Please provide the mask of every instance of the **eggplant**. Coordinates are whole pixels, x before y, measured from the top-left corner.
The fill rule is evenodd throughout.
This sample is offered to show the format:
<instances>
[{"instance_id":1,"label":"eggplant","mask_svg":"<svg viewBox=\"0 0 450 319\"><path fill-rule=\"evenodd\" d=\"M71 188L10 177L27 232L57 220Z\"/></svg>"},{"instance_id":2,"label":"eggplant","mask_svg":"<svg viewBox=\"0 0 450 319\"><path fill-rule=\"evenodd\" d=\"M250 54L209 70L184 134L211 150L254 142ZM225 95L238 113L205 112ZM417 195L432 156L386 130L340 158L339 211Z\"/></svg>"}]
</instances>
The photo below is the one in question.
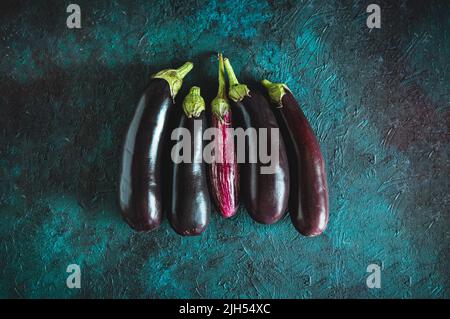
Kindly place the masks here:
<instances>
[{"instance_id":1,"label":"eggplant","mask_svg":"<svg viewBox=\"0 0 450 319\"><path fill-rule=\"evenodd\" d=\"M272 149L271 152L278 152L278 161L275 161L272 174L263 174L261 168L265 165L258 156L255 164L250 162L250 157L248 146L246 149L246 162L241 164L241 197L251 217L256 221L263 224L271 224L277 222L285 213L287 209L289 192L290 187L289 166L284 142L281 136L279 136L278 149ZM249 128L254 128L258 130L262 128L266 128L268 132L266 149L270 149L272 144L270 130L273 129L279 129L276 119L268 101L263 94L255 89L250 90L246 85L239 83L235 75L232 66L227 58L224 62L228 76L230 85L229 92L229 96L233 103L233 114L236 115L237 124L245 130ZM248 141L247 146L258 144L257 137L250 135Z\"/></svg>"},{"instance_id":2,"label":"eggplant","mask_svg":"<svg viewBox=\"0 0 450 319\"><path fill-rule=\"evenodd\" d=\"M175 97L181 87L183 78L188 74L193 67L192 62L188 62L179 68L160 71L152 77L148 87L140 100L127 131L125 142L123 147L119 194L120 204L123 217L131 227L137 231L148 231L154 229L160 225L164 208L163 201L162 160L166 147L171 118L171 114Z\"/></svg>"},{"instance_id":3,"label":"eggplant","mask_svg":"<svg viewBox=\"0 0 450 319\"><path fill-rule=\"evenodd\" d=\"M183 155L180 154L181 148L177 149L176 144L172 150L171 155L173 163L171 209L168 216L172 227L179 235L188 236L200 235L206 228L209 222L211 208L206 166L203 160L203 129L206 125L204 113L205 107L205 103L200 94L200 88L193 86L183 102L183 108L184 112L181 116L179 127L184 129L189 132L188 136L190 140L187 145L191 151L188 159L184 162L185 149L183 149Z\"/></svg>"},{"instance_id":4,"label":"eggplant","mask_svg":"<svg viewBox=\"0 0 450 319\"><path fill-rule=\"evenodd\" d=\"M212 110L211 115L211 127L215 128L218 133L213 141L215 153L213 155L209 174L212 197L221 215L226 218L234 216L239 206L239 168L235 151L234 138L232 131L232 117L231 106L226 95L226 89L224 63L222 54L219 54L219 84L218 93L211 103Z\"/></svg>"},{"instance_id":5,"label":"eggplant","mask_svg":"<svg viewBox=\"0 0 450 319\"><path fill-rule=\"evenodd\" d=\"M265 86L272 101L280 115L280 124L287 133L286 140L288 151L295 158L290 158L291 168L291 191L289 205L289 210L292 222L297 230L303 235L308 236L316 236L322 233L327 227L329 216L329 203L327 181L324 160L316 137L308 121L292 93L285 84L279 83L273 83L264 79L261 83Z\"/></svg>"}]
</instances>

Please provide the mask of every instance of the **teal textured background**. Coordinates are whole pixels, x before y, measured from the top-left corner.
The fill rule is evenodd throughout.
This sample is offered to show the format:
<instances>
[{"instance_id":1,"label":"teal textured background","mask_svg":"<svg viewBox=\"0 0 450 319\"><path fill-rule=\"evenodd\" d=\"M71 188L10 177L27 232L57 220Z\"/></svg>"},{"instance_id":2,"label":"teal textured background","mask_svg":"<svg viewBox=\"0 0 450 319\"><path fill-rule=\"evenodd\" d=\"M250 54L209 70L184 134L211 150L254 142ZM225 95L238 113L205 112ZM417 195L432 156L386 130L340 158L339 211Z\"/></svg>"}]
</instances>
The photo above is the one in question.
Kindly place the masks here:
<instances>
[{"instance_id":1,"label":"teal textured background","mask_svg":"<svg viewBox=\"0 0 450 319\"><path fill-rule=\"evenodd\" d=\"M165 1L160 3L145 1L78 1L82 11L82 30L70 30L65 26L69 1L1 1L0 114L0 297L20 298L53 297L167 298L172 297L203 298L346 298L401 297L450 298L449 201L450 9L447 1L378 1L382 9L382 28L370 31L366 26L366 7L373 1ZM121 218L117 200L118 175L123 137L136 105L153 72L192 60L196 66L187 77L179 97L193 84L200 85L208 102L216 94L216 51L229 56L241 81L252 83L266 77L274 81L286 82L296 95L319 138L326 161L330 194L330 222L327 231L318 238L305 238L297 233L287 217L275 225L263 226L253 222L242 208L234 219L226 220L213 213L210 226L201 237L185 238L176 235L166 221L152 233L134 233ZM83 288L71 290L66 287L66 267L74 262L81 265ZM366 288L367 266L373 262L382 266L382 289Z\"/></svg>"}]
</instances>

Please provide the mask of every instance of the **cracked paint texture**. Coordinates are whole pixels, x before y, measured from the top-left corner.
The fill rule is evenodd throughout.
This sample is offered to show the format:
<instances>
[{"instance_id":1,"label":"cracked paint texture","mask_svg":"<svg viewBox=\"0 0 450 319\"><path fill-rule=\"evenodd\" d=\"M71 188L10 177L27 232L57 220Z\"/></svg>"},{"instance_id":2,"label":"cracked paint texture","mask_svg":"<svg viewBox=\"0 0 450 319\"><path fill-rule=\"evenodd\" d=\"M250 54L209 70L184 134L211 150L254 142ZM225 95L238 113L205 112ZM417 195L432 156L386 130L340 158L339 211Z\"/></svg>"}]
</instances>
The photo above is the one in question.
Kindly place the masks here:
<instances>
[{"instance_id":1,"label":"cracked paint texture","mask_svg":"<svg viewBox=\"0 0 450 319\"><path fill-rule=\"evenodd\" d=\"M82 29L72 31L65 26L67 1L2 1L0 6L2 58L0 68L0 298L78 298L82 297L109 298L438 298L450 298L450 202L449 191L450 55L450 6L444 1L378 1L382 11L382 28L370 31L366 26L366 7L373 1L165 1L160 3L145 1L76 1L82 9ZM208 228L201 237L185 238L176 235L166 220L156 232L135 234L120 217L117 196L121 148L128 123L151 74L163 68L178 66L188 59L196 64L177 97L182 98L192 84L201 86L207 102L216 95L216 51L229 56L240 79L251 84L264 78L289 84L319 138L327 167L330 198L330 223L324 235L305 239L296 232L288 217L269 227L254 223L242 207L233 219L225 220L214 211ZM66 267L74 262L82 266L82 289L66 288ZM366 288L367 266L374 262L382 267L382 289Z\"/></svg>"}]
</instances>

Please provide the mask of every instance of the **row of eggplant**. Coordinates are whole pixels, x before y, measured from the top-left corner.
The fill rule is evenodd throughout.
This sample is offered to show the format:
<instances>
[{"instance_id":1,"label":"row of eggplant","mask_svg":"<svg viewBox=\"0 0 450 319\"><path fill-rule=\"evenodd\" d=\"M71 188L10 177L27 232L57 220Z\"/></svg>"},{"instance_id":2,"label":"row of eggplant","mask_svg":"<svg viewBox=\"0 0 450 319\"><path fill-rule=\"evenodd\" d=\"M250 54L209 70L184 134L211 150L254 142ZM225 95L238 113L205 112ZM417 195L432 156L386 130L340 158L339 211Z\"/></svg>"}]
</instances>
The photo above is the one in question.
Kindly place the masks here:
<instances>
[{"instance_id":1,"label":"row of eggplant","mask_svg":"<svg viewBox=\"0 0 450 319\"><path fill-rule=\"evenodd\" d=\"M239 82L228 59L219 54L219 86L217 95L211 102L211 119L207 121L205 113L205 102L198 87L192 86L181 107L175 104L175 98L182 85L183 78L192 70L193 64L189 61L179 68L160 71L153 76L147 89L140 100L128 129L123 149L120 179L120 204L124 218L132 228L138 231L149 231L159 226L165 212L173 229L180 235L199 235L205 230L209 222L212 200L222 216L227 218L236 214L241 200L253 219L259 223L270 224L277 222L288 211L294 226L304 236L315 236L324 232L328 222L328 193L324 160L315 134L292 93L285 84L261 81L267 92L262 92ZM238 162L234 136L228 133L230 128L255 129L279 129L281 133L278 143L278 160L274 162L270 174L262 172L263 162L259 159L250 162L249 145L257 145L254 135L249 135L245 150L245 163ZM176 128L183 128L190 132L191 161L179 161L180 152L173 151L173 133ZM201 159L205 145L203 133L208 124L220 133L213 140L215 153L209 165ZM272 135L268 134L265 140L267 150L272 144ZM229 83L228 95L225 77L226 71ZM202 124L200 130L196 124Z\"/></svg>"}]
</instances>

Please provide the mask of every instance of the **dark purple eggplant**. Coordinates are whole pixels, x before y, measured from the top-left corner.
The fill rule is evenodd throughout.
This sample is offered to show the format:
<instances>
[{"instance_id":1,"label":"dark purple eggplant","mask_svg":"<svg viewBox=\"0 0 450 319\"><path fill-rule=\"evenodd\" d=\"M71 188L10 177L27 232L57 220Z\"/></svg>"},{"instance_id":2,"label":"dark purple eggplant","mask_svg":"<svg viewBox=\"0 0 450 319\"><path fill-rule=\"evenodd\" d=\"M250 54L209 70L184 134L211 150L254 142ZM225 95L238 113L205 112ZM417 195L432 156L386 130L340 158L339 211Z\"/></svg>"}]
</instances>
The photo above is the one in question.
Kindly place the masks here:
<instances>
[{"instance_id":1,"label":"dark purple eggplant","mask_svg":"<svg viewBox=\"0 0 450 319\"><path fill-rule=\"evenodd\" d=\"M249 162L249 154L248 145L258 145L257 139L250 134L246 150L246 162L241 165L241 197L250 215L255 221L265 224L272 224L279 220L285 213L287 209L290 184L289 177L289 166L284 143L280 133L279 138L278 149L272 149L271 152L278 152L278 160L275 164L273 173L269 174L261 174L261 167L266 166L258 157L256 163ZM229 96L233 102L233 113L236 117L237 124L244 129L254 128L258 131L261 127L268 129L267 140L267 149L271 149L271 138L270 129L278 129L278 125L276 119L268 101L265 96L255 89L249 90L247 86L238 82L231 65L228 59L225 59L225 67L228 74L230 85Z\"/></svg>"},{"instance_id":2,"label":"dark purple eggplant","mask_svg":"<svg viewBox=\"0 0 450 319\"><path fill-rule=\"evenodd\" d=\"M185 149L177 151L176 144L172 150L171 155L173 163L172 188L172 194L171 209L168 216L172 227L178 234L188 236L199 235L205 230L209 222L211 207L207 176L207 170L206 165L203 161L203 132L206 125L204 113L205 107L205 103L200 94L200 88L193 86L183 102L183 108L184 112L181 116L179 128L185 128L189 132L191 156L186 162L182 160L184 156Z\"/></svg>"},{"instance_id":3,"label":"dark purple eggplant","mask_svg":"<svg viewBox=\"0 0 450 319\"><path fill-rule=\"evenodd\" d=\"M218 133L213 142L218 153L213 155L213 159L210 166L210 182L213 199L221 215L227 218L231 217L237 212L239 205L239 167L235 152L234 138L229 129L232 129L232 117L231 106L226 95L226 89L224 63L222 54L219 54L219 84L218 93L215 99L211 103L211 126L217 129Z\"/></svg>"},{"instance_id":4,"label":"dark purple eggplant","mask_svg":"<svg viewBox=\"0 0 450 319\"><path fill-rule=\"evenodd\" d=\"M192 62L188 62L178 69L163 70L153 76L147 89L141 98L127 132L125 143L123 149L119 196L123 216L129 225L137 231L149 231L159 226L162 218L163 207L162 198L163 194L162 169L162 160L164 152L168 151L166 145L169 137L168 129L170 125L171 113L174 103L174 99L182 84L182 80L193 67Z\"/></svg>"},{"instance_id":5,"label":"dark purple eggplant","mask_svg":"<svg viewBox=\"0 0 450 319\"><path fill-rule=\"evenodd\" d=\"M291 170L291 191L289 205L289 210L292 222L298 231L305 236L315 236L320 234L326 229L329 216L328 191L325 167L323 158L318 141L309 123L295 98L292 93L285 84L273 83L267 80L263 80L262 83L267 89L270 97L280 115L280 126L284 126L284 131L287 132L286 142L289 153L295 158L290 158Z\"/></svg>"}]
</instances>

